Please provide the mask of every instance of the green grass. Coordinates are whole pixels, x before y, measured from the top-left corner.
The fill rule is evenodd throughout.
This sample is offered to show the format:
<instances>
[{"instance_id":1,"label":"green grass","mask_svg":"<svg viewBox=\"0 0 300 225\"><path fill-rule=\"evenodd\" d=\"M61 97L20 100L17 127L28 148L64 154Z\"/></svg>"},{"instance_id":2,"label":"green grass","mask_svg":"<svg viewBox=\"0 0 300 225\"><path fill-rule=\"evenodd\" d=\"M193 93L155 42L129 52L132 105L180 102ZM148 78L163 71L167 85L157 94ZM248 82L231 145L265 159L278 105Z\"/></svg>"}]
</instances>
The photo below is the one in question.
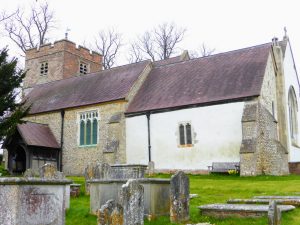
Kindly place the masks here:
<instances>
[{"instance_id":1,"label":"green grass","mask_svg":"<svg viewBox=\"0 0 300 225\"><path fill-rule=\"evenodd\" d=\"M300 176L293 175L277 177L273 176L241 177L234 175L190 175L190 193L199 194L198 198L191 199L190 204L190 215L192 223L207 222L218 225L248 225L263 225L267 224L267 217L254 219L237 218L215 219L214 218L200 215L199 211L196 207L204 204L219 203L224 203L231 198L250 198L256 195L300 195ZM76 224L92 225L96 224L96 216L89 215L89 197L84 195L84 178L80 177L69 177L76 183L81 183L82 185L81 195L77 198L71 198L71 206L66 215L66 224L69 225L78 225ZM282 218L282 225L293 225L300 224L300 208L293 211L283 213ZM171 224L168 217L161 217L154 221L145 221L145 225L166 225ZM168 178L171 176L170 175L160 174L155 177Z\"/></svg>"},{"instance_id":2,"label":"green grass","mask_svg":"<svg viewBox=\"0 0 300 225\"><path fill-rule=\"evenodd\" d=\"M1 176L0 177L3 176L9 176L10 175L8 171L4 169L4 166L0 164L0 172ZM0 160L0 162L1 162L1 161Z\"/></svg>"}]
</instances>

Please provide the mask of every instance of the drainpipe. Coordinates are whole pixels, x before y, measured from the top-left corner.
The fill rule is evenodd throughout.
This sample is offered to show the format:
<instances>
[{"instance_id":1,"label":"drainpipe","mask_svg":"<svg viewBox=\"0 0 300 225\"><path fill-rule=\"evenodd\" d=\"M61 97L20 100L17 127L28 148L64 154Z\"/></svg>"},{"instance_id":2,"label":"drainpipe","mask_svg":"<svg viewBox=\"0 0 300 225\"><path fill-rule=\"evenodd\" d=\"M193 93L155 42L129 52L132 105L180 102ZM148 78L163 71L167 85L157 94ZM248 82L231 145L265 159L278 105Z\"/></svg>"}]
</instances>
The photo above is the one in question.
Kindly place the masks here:
<instances>
[{"instance_id":1,"label":"drainpipe","mask_svg":"<svg viewBox=\"0 0 300 225\"><path fill-rule=\"evenodd\" d=\"M150 112L147 112L146 117L147 115L147 119L148 135L148 152L149 162L151 162L151 142L150 127Z\"/></svg>"},{"instance_id":2,"label":"drainpipe","mask_svg":"<svg viewBox=\"0 0 300 225\"><path fill-rule=\"evenodd\" d=\"M59 169L62 173L63 168L62 157L63 144L64 144L63 140L64 136L64 121L65 111L63 108L61 111L61 144L60 149L61 147L59 154Z\"/></svg>"}]
</instances>

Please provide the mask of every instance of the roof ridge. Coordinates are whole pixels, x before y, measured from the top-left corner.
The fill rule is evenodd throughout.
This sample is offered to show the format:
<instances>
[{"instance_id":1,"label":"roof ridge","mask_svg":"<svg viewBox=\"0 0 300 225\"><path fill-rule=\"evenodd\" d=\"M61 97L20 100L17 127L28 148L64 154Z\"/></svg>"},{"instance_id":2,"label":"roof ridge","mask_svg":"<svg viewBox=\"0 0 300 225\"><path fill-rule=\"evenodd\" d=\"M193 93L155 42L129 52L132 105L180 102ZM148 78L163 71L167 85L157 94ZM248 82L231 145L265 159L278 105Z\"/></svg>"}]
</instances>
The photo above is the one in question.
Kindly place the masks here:
<instances>
[{"instance_id":1,"label":"roof ridge","mask_svg":"<svg viewBox=\"0 0 300 225\"><path fill-rule=\"evenodd\" d=\"M270 47L272 43L271 42L267 42L269 43L260 44L247 47L242 48L240 49L236 49L223 52L217 53L212 55L199 57L186 60L175 62L174 62L167 64L160 65L155 67L156 68L160 67L169 66L175 64L183 63L187 62L192 61L203 59L211 58L219 56L226 54L234 53L237 52L258 47L261 47L265 45L270 45Z\"/></svg>"}]
</instances>

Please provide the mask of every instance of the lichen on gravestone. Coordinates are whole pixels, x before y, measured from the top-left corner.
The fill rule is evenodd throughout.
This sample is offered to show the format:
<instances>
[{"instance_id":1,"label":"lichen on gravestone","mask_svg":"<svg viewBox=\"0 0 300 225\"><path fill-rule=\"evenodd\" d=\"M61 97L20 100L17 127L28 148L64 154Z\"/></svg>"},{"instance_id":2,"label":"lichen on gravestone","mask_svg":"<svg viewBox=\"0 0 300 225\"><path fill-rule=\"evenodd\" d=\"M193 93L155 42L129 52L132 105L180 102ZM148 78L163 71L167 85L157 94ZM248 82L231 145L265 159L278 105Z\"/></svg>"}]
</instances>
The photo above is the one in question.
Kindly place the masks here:
<instances>
[{"instance_id":1,"label":"lichen on gravestone","mask_svg":"<svg viewBox=\"0 0 300 225\"><path fill-rule=\"evenodd\" d=\"M123 209L124 221L124 225L143 225L144 223L144 188L138 181L133 179L129 179L126 184L122 185L121 198Z\"/></svg>"},{"instance_id":2,"label":"lichen on gravestone","mask_svg":"<svg viewBox=\"0 0 300 225\"><path fill-rule=\"evenodd\" d=\"M97 212L98 221L98 225L123 225L123 210L121 205L116 202L117 201L110 199L112 200L109 200L103 205L101 207Z\"/></svg>"},{"instance_id":3,"label":"lichen on gravestone","mask_svg":"<svg viewBox=\"0 0 300 225\"><path fill-rule=\"evenodd\" d=\"M170 185L170 218L171 222L183 222L189 220L189 179L187 175L183 172L179 170L176 174L171 177Z\"/></svg>"},{"instance_id":4,"label":"lichen on gravestone","mask_svg":"<svg viewBox=\"0 0 300 225\"><path fill-rule=\"evenodd\" d=\"M65 179L65 177L63 173L59 171L57 171L57 169L55 165L50 163L47 163L41 167L40 170L40 177L44 179L59 179L57 180Z\"/></svg>"},{"instance_id":5,"label":"lichen on gravestone","mask_svg":"<svg viewBox=\"0 0 300 225\"><path fill-rule=\"evenodd\" d=\"M97 163L95 167L94 168L94 177L97 179L105 180L113 178L112 177L112 169L110 165L106 163Z\"/></svg>"}]
</instances>

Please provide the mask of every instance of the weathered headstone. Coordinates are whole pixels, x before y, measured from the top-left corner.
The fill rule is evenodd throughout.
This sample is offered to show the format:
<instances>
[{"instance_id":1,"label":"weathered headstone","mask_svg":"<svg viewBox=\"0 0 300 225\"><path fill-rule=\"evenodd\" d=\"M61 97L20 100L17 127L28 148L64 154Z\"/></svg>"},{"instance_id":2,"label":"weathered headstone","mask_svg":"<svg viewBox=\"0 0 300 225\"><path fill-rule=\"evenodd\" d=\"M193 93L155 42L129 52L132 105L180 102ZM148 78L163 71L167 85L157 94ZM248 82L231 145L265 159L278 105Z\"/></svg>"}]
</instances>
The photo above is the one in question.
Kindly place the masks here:
<instances>
[{"instance_id":1,"label":"weathered headstone","mask_svg":"<svg viewBox=\"0 0 300 225\"><path fill-rule=\"evenodd\" d=\"M171 177L170 186L171 184L170 191L170 218L171 222L181 222L189 220L189 179L187 175L183 172L179 170L176 174Z\"/></svg>"},{"instance_id":2,"label":"weathered headstone","mask_svg":"<svg viewBox=\"0 0 300 225\"><path fill-rule=\"evenodd\" d=\"M123 209L121 205L117 204L116 205L116 206L113 211L111 215L111 224L114 225L123 225Z\"/></svg>"},{"instance_id":3,"label":"weathered headstone","mask_svg":"<svg viewBox=\"0 0 300 225\"><path fill-rule=\"evenodd\" d=\"M137 180L129 179L126 184L125 183L122 187L120 199L121 200L124 212L123 211L124 217L124 225L143 225L144 223L144 189L143 187Z\"/></svg>"},{"instance_id":4,"label":"weathered headstone","mask_svg":"<svg viewBox=\"0 0 300 225\"><path fill-rule=\"evenodd\" d=\"M149 176L153 176L154 174L154 170L155 166L153 161L150 161L148 164L147 171Z\"/></svg>"},{"instance_id":5,"label":"weathered headstone","mask_svg":"<svg viewBox=\"0 0 300 225\"><path fill-rule=\"evenodd\" d=\"M50 163L47 163L41 167L40 170L40 176L41 178L50 179L54 179L56 176L57 169L56 169L55 165L54 165Z\"/></svg>"},{"instance_id":6,"label":"weathered headstone","mask_svg":"<svg viewBox=\"0 0 300 225\"><path fill-rule=\"evenodd\" d=\"M97 163L94 169L94 176L96 179L100 179L104 180L111 179L112 173L112 169L110 165L106 163Z\"/></svg>"},{"instance_id":7,"label":"weathered headstone","mask_svg":"<svg viewBox=\"0 0 300 225\"><path fill-rule=\"evenodd\" d=\"M55 165L50 163L47 163L41 167L40 170L40 177L44 179L65 179L65 177L63 173L59 171L57 171L57 169Z\"/></svg>"},{"instance_id":8,"label":"weathered headstone","mask_svg":"<svg viewBox=\"0 0 300 225\"><path fill-rule=\"evenodd\" d=\"M280 225L281 223L281 212L277 205L277 202L275 201L270 201L269 205L268 214L268 224L271 225Z\"/></svg>"},{"instance_id":9,"label":"weathered headstone","mask_svg":"<svg viewBox=\"0 0 300 225\"><path fill-rule=\"evenodd\" d=\"M98 221L98 225L123 225L123 210L120 204L116 203L115 200L108 200L105 204L101 206L101 207L97 212Z\"/></svg>"},{"instance_id":10,"label":"weathered headstone","mask_svg":"<svg viewBox=\"0 0 300 225\"><path fill-rule=\"evenodd\" d=\"M85 191L88 196L90 193L90 187L88 182L87 182L88 180L97 179L101 179L103 180L110 179L112 175L112 170L109 164L105 163L101 163L97 162L99 163L89 163L86 167L84 173L85 181Z\"/></svg>"}]
</instances>

